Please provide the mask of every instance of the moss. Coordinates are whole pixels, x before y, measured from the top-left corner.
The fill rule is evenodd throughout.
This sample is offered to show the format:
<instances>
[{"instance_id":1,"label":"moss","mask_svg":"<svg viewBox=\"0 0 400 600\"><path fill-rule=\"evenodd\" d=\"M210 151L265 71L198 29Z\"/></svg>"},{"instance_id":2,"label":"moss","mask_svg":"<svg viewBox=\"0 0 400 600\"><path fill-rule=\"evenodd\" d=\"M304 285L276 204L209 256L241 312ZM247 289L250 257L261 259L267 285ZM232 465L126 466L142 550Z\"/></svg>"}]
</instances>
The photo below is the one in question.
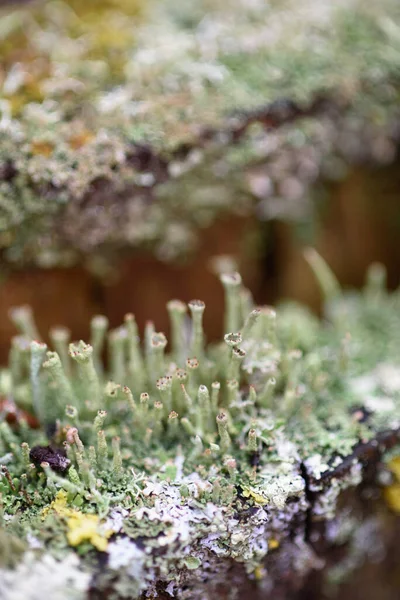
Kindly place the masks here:
<instances>
[{"instance_id":1,"label":"moss","mask_svg":"<svg viewBox=\"0 0 400 600\"><path fill-rule=\"evenodd\" d=\"M97 589L114 589L116 596L127 588L134 597L153 591L158 580L180 595L191 577L206 578L209 569L216 574L231 561L244 564L250 576L262 581L262 561L270 550L280 553L287 543L292 521L309 509L321 519L334 518L340 492L361 482L364 457L389 444L388 431L396 441L400 416L398 348L399 326L399 293L386 294L382 268L372 267L364 292L346 297L332 283L330 271L313 257L320 282L330 281L326 322L320 323L303 309L291 306L276 312L268 307L256 308L246 317L249 300L238 274L222 275L227 304L224 341L206 347L202 327L203 304L197 300L189 303L192 319L185 318L186 305L175 300L168 305L175 334L170 348L164 335L149 325L141 349L132 315L127 316L125 325L109 334L110 374L100 361L107 319L96 317L92 325L93 345L68 343L68 335L57 336L60 355L28 337L36 330L26 307L11 314L22 335L14 342L10 369L2 372L0 395L34 413L41 422L41 429L30 429L22 413L14 426L4 421L0 427L1 487L5 532L38 545L38 553L69 561L71 546L79 554L81 570L94 573ZM106 566L99 575L95 563L98 550L106 553ZM311 491L317 499L310 505Z\"/></svg>"}]
</instances>

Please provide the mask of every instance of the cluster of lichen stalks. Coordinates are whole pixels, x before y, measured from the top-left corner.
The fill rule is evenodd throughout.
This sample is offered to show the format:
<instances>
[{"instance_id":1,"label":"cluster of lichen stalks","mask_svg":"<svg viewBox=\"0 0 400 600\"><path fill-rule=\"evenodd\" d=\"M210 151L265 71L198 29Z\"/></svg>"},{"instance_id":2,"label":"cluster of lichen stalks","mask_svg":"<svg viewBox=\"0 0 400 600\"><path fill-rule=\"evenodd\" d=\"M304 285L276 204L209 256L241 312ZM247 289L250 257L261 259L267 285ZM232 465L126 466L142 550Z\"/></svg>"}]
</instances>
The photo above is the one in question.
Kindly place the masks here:
<instances>
[{"instance_id":1,"label":"cluster of lichen stalks","mask_svg":"<svg viewBox=\"0 0 400 600\"><path fill-rule=\"evenodd\" d=\"M61 327L50 331L53 352L40 340L30 311L26 307L15 309L11 316L21 333L12 340L9 369L0 373L0 393L3 421L0 426L2 517L6 530L25 540L30 536L57 557L69 546L76 546L81 554L107 550L109 537L120 530L107 525L113 510L125 511L124 536L145 536L148 552L131 545L148 569L136 577L138 593L152 581L159 576L179 577L179 570L198 568L205 550L196 548L199 539L207 538L211 525L194 525L187 538L173 510L200 511L195 518L208 520L207 511L220 509L217 541L210 555L224 555L246 563L254 573L267 550L265 524L271 510L290 510L286 501L289 496L304 503L304 482L299 471L299 461L312 457L316 470L324 469L332 455L347 456L359 439L371 439L379 430L388 428L399 419L397 403L390 413L377 410L367 423L351 416L360 401L348 381L373 369L381 360L395 362L399 327L398 294L388 295L383 292L384 272L375 266L370 272L367 288L357 301L344 302L331 272L315 253L308 255L327 297L333 298L330 327L321 327L314 317L299 307L282 308L279 320L271 307L254 308L250 293L243 288L239 274L222 274L226 297L225 335L222 343L206 345L202 322L205 305L197 299L187 305L175 299L168 304L171 324L171 348L164 334L156 331L152 323L147 323L142 351L133 314L126 316L124 325L107 333L107 319L101 315L92 319L91 343L69 343L69 331ZM234 515L252 505L257 510L243 523ZM107 337L109 369L105 373L103 355ZM278 525L277 540L285 537L285 526ZM18 555L9 537L3 546ZM151 555L158 543L164 550L162 555ZM175 538L167 538L175 518ZM170 554L165 554L166 543L170 543Z\"/></svg>"},{"instance_id":2,"label":"cluster of lichen stalks","mask_svg":"<svg viewBox=\"0 0 400 600\"><path fill-rule=\"evenodd\" d=\"M24 471L22 480L37 477L44 481L41 468L46 475L47 485L54 491L56 484L91 501L100 499L95 477L108 470L116 481L125 477L130 460L137 463L155 449L175 452L177 444L184 444L188 460L211 462L223 460L230 475L236 468L234 454L238 452L256 453L262 440L254 427L265 409L288 419L296 404L296 389L304 369L315 370L314 389L318 390L318 370L323 363L308 364L301 360L303 353L295 344L307 350L310 343L316 343L316 320L310 315L288 311L277 340L276 311L270 307L255 308L250 293L242 287L240 274L221 275L226 294L225 341L206 347L202 321L205 305L200 299L189 302L190 320L187 315L187 306L177 299L168 302L171 330L170 353L166 352L168 342L164 333L156 332L152 322L147 322L142 352L134 315L126 315L124 325L107 333L108 322L105 316L95 316L91 322L91 342L70 343L70 332L63 327L52 328L50 336L54 352L41 342L29 307L15 308L10 315L21 334L12 339L9 370L2 373L0 392L15 402L18 437L45 442L44 432L56 447L64 449L66 458L56 457L52 463L32 464L32 453L26 441L18 448L16 434L5 420L0 426L1 452L11 451L19 464L16 475ZM335 283L317 257L313 266L325 271L318 274L328 296L336 295ZM109 371L105 373L102 358L107 337ZM338 360L346 363L344 338ZM41 430L29 427L29 421L40 422ZM62 479L56 471L68 474Z\"/></svg>"},{"instance_id":3,"label":"cluster of lichen stalks","mask_svg":"<svg viewBox=\"0 0 400 600\"><path fill-rule=\"evenodd\" d=\"M16 435L5 421L0 425L2 450L11 450L19 463L15 475L19 476L18 488L22 490L24 481L38 479L54 492L58 486L91 502L104 503L104 497L99 491L99 476L107 473L115 482L129 479L131 458L136 465L154 450L175 452L177 444L185 444L185 453L189 463L224 461L227 473L234 473L236 466L232 453L239 451L255 453L258 447L257 432L250 425L258 407L268 407L276 384L288 392L293 383L282 373L277 382L276 361L280 353L271 343L275 336L275 310L266 307L253 309L249 293L242 289L240 275L222 275L227 304L224 342L206 350L202 322L205 305L197 299L188 304L192 319L187 322L187 305L175 299L167 305L171 320L171 353L166 355L167 339L163 333L156 332L152 323L147 323L142 354L134 315L126 315L124 325L108 333L110 371L106 378L103 371L102 354L107 332L107 319L102 316L93 317L91 343L69 343L69 332L63 328L52 329L49 336L56 351L49 351L46 344L41 343L30 310L26 307L15 309L11 316L22 335L13 338L10 356L10 377L3 376L3 383L16 405L35 415L56 446L65 450L65 457L60 454L41 461L47 453L36 455L25 441L18 449ZM257 362L265 374L256 378L259 392L251 385L247 400L241 400L241 390L246 378L245 370L252 371ZM43 439L43 434L30 429L21 411L18 425L27 439ZM283 359L288 363L296 358L289 353Z\"/></svg>"}]
</instances>

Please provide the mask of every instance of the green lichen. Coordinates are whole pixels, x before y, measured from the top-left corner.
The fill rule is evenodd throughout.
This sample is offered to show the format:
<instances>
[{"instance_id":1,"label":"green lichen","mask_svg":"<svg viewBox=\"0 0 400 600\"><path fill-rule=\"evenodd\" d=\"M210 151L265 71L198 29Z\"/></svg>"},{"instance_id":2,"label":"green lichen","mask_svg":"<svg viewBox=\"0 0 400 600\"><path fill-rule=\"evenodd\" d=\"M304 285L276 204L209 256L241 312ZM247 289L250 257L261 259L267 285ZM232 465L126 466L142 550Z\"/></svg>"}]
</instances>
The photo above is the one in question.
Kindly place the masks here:
<instances>
[{"instance_id":1,"label":"green lichen","mask_svg":"<svg viewBox=\"0 0 400 600\"><path fill-rule=\"evenodd\" d=\"M14 575L7 571L10 589L17 589L19 568L24 570L26 560L40 573L42 561L70 561L77 597L85 597L80 585L93 573L92 587L111 590L115 597L138 597L142 592L153 593L159 583L184 599L183 585L194 591L209 574L223 577L231 561L244 564L250 576L260 579L269 538L273 549L288 542L291 521L310 507L306 486L318 495L311 511L320 518L330 519L335 516L337 496L344 488L357 485L362 480L362 463L356 456L348 463L354 449L389 430L397 431L400 417L400 368L398 357L400 329L399 292L386 294L382 268L371 267L364 292L348 296L338 291L328 267L311 255L320 282L329 282L325 323L320 323L307 311L291 304L276 311L268 307L256 307L248 316L249 294L244 294L239 274L222 275L226 296L225 336L219 344L206 345L202 324L203 305L198 299L189 303L190 319L182 302L169 302L172 330L172 344L149 323L142 348L139 343L133 315L127 315L125 325L109 333L109 372L100 361L102 341L94 335L96 349L83 342L69 344L69 335L57 336L60 355L28 337L34 326L27 308L13 312L14 323L22 330L12 347L12 368L1 371L0 384L3 421L0 425L2 536L14 536L30 545L34 556L28 553ZM103 340L108 320L95 316L91 327ZM100 574L95 565L98 552L107 552L107 560ZM9 423L10 406L20 408L15 423ZM40 420L39 429L28 427L28 414ZM77 564L71 557L72 547L80 558Z\"/></svg>"},{"instance_id":2,"label":"green lichen","mask_svg":"<svg viewBox=\"0 0 400 600\"><path fill-rule=\"evenodd\" d=\"M255 209L262 219L285 216L297 218L311 212L308 189L319 175L342 176L348 164L372 158L381 162L393 160L397 138L393 124L398 113L399 6L394 0L321 3L316 0L266 2L171 2L117 2L88 3L43 1L5 12L0 25L1 86L0 155L0 247L7 262L15 264L35 262L41 266L68 265L84 257L131 247L150 249L166 261L194 248L198 227L205 227L224 211L245 214ZM325 107L272 135L269 129L281 121L293 101L301 110L322 96L330 100ZM235 133L248 118L255 124L237 138ZM275 102L272 114L257 113L259 108Z\"/></svg>"}]
</instances>

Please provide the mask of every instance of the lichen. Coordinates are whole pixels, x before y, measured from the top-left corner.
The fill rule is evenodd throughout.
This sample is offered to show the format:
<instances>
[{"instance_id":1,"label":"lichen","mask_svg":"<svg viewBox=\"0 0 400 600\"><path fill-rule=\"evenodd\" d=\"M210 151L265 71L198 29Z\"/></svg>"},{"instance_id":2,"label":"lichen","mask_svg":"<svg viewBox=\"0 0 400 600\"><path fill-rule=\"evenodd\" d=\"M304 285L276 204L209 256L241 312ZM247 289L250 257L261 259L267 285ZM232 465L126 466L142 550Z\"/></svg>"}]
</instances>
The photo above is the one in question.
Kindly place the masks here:
<instances>
[{"instance_id":1,"label":"lichen","mask_svg":"<svg viewBox=\"0 0 400 600\"><path fill-rule=\"evenodd\" d=\"M206 345L202 322L205 305L197 299L189 303L190 319L183 302L170 301L172 344L149 323L141 346L133 315L127 315L124 325L106 335L107 319L98 316L92 322L93 343L68 343L69 335L56 336L58 352L48 350L45 344L29 337L36 330L31 312L25 307L10 314L21 333L13 341L10 367L0 374L0 397L23 408L12 425L5 418L0 425L2 535L18 538L33 549L5 578L12 583L9 594L20 592L19 570L31 568L33 578L48 564L70 564L71 584L78 598L90 572L95 589L111 590L115 597L139 597L142 592L153 594L160 583L178 597L201 597L202 581L210 576L223 577L231 562L243 564L250 578L261 583L265 574L262 563L269 552L283 552L290 542L293 521L300 523L310 509L317 519L333 519L341 490L358 485L363 475L363 449L384 452L383 435L398 436L400 413L398 343L400 328L399 293L386 294L382 268L372 267L364 292L346 296L334 285L327 286L327 321L320 323L303 309L290 306L276 311L269 307L254 307L248 315L249 293L244 294L239 273L221 275L226 297L225 335L221 343ZM298 533L296 569L310 569L313 551ZM321 282L333 281L328 267L318 260L317 275ZM34 429L28 426L27 414L34 414L41 427ZM107 370L101 359L107 336L109 357ZM99 552L104 554L101 571L96 566Z\"/></svg>"},{"instance_id":2,"label":"lichen","mask_svg":"<svg viewBox=\"0 0 400 600\"><path fill-rule=\"evenodd\" d=\"M0 53L2 57L0 123L0 247L7 262L15 265L33 262L41 266L66 265L97 254L109 256L123 247L148 248L163 260L174 260L195 248L196 232L225 212L248 214L254 211L261 219L278 218L302 219L311 215L320 201L310 202L309 189L319 176L342 177L350 163L373 160L383 163L393 160L399 132L394 125L398 115L398 3L393 0L362 2L287 1L276 4L237 1L207 3L132 0L123 2L88 3L43 1L20 8L7 8L0 28Z\"/></svg>"},{"instance_id":3,"label":"lichen","mask_svg":"<svg viewBox=\"0 0 400 600\"><path fill-rule=\"evenodd\" d=\"M385 487L384 492L384 497L386 502L391 509L393 511L398 514L400 513L400 457L398 456L391 459L388 463L388 467L392 474L393 479L391 483Z\"/></svg>"}]
</instances>

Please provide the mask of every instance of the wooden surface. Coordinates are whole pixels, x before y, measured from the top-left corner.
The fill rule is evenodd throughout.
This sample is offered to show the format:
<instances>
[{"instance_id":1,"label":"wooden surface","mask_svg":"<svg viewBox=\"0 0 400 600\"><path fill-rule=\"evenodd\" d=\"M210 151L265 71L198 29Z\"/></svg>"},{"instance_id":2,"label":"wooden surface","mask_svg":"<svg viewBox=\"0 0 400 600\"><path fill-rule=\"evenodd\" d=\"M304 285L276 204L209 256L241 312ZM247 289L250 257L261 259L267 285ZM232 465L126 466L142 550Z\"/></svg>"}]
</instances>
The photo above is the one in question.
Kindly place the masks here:
<instances>
[{"instance_id":1,"label":"wooden surface","mask_svg":"<svg viewBox=\"0 0 400 600\"><path fill-rule=\"evenodd\" d=\"M168 335L168 318L166 304L170 299L178 298L184 301L200 298L206 303L205 326L210 340L220 336L223 322L223 292L222 287L212 268L212 258L222 254L228 254L234 257L247 285L256 291L259 286L258 278L262 270L246 249L246 233L254 227L251 221L234 216L218 222L201 234L199 248L193 260L183 265L169 265L158 260L149 254L135 254L120 261L118 269L108 282L100 280L82 268L19 271L10 275L0 286L0 360L3 364L7 357L10 337L17 333L7 315L11 307L27 303L32 307L39 330L47 342L47 332L51 326L63 324L71 329L73 339L88 339L90 318L96 314L106 314L112 328L121 324L126 313L133 312L142 331L146 321L153 318L157 330L163 331Z\"/></svg>"},{"instance_id":2,"label":"wooden surface","mask_svg":"<svg viewBox=\"0 0 400 600\"><path fill-rule=\"evenodd\" d=\"M315 246L331 267L344 286L359 287L363 285L367 269L372 262L379 261L386 265L388 272L388 284L392 289L400 285L400 161L391 166L377 170L365 168L354 169L345 181L330 187L330 198L320 224ZM321 298L317 283L302 254L302 244L296 236L292 227L288 224L278 223L275 228L276 262L275 269L279 276L275 295L280 298L295 298L317 310L321 307ZM268 278L265 282L264 295L268 294Z\"/></svg>"}]
</instances>

